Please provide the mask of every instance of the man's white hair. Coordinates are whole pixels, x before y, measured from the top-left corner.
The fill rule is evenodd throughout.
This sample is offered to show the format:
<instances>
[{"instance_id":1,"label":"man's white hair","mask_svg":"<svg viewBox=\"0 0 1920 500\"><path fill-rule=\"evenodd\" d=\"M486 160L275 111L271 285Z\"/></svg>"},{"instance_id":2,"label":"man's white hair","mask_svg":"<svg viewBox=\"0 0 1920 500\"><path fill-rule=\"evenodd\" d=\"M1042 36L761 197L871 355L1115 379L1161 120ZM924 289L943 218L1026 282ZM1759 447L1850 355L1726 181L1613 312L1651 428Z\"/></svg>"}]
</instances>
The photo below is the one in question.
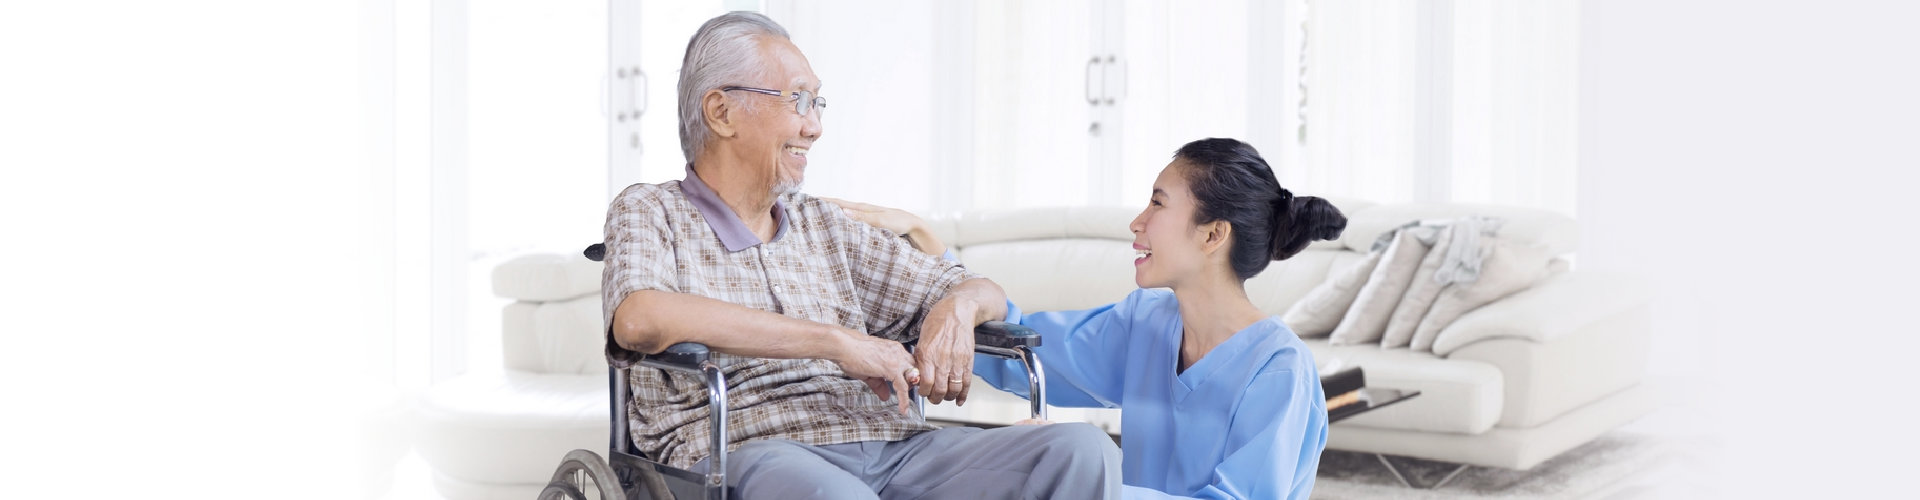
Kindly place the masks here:
<instances>
[{"instance_id":1,"label":"man's white hair","mask_svg":"<svg viewBox=\"0 0 1920 500\"><path fill-rule=\"evenodd\" d=\"M678 84L681 146L686 160L691 162L711 138L711 132L705 125L701 99L706 92L729 85L751 84L764 70L755 36L769 36L790 39L787 31L768 17L755 12L731 12L709 20L691 37L684 57Z\"/></svg>"}]
</instances>

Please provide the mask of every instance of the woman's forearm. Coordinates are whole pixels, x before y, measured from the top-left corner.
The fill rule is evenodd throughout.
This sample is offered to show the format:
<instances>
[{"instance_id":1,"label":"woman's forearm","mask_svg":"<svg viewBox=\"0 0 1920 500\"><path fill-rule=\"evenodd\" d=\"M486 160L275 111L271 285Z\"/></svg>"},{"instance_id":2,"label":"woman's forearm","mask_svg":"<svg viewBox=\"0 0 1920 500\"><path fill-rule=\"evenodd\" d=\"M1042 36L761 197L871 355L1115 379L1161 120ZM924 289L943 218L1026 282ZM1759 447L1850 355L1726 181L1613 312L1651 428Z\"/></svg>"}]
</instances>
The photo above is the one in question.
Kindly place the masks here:
<instances>
[{"instance_id":1,"label":"woman's forearm","mask_svg":"<svg viewBox=\"0 0 1920 500\"><path fill-rule=\"evenodd\" d=\"M925 222L916 218L916 223L905 235L913 247L924 253L938 257L942 255L947 251L947 247L942 240L935 236Z\"/></svg>"}]
</instances>

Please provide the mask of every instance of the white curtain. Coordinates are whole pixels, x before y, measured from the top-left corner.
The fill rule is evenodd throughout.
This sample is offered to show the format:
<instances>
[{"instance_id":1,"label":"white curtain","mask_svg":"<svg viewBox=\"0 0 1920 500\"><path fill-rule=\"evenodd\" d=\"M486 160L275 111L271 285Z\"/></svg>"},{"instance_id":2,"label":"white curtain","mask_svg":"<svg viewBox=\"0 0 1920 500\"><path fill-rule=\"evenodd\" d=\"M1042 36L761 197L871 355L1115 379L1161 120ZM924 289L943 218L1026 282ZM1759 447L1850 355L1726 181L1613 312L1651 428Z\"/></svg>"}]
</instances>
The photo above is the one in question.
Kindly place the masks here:
<instances>
[{"instance_id":1,"label":"white curtain","mask_svg":"<svg viewBox=\"0 0 1920 500\"><path fill-rule=\"evenodd\" d=\"M1419 82L1412 77L1416 60L1417 4L1406 0L1368 0L1364 1L1313 1L1306 4L1305 100L1299 172L1291 179L1283 179L1294 192L1350 197L1383 202L1414 200L1417 158L1414 153L1419 131L1415 128Z\"/></svg>"},{"instance_id":2,"label":"white curtain","mask_svg":"<svg viewBox=\"0 0 1920 500\"><path fill-rule=\"evenodd\" d=\"M1176 146L1204 136L1237 137L1257 144L1276 166L1283 183L1300 193L1390 202L1445 201L1528 206L1575 213L1577 8L1573 0L1291 0L1281 3L1227 1L1195 5L1158 1L983 2L929 7L863 0L820 5L774 0L765 3L767 13L787 26L827 85L824 93L832 102L826 140L816 149L807 191L930 212L993 207L1135 203ZM1120 120L1091 134L1090 77L1104 74L1101 85L1119 85ZM672 68L653 71L655 95L671 96ZM1119 166L1104 164L1101 140L1116 137ZM1112 69L1087 64L1090 56L1117 53L1123 65ZM670 122L670 100L657 100L650 121ZM654 158L674 150L665 133L650 149ZM1087 194L1090 185L1121 190L1112 198ZM680 176L675 164L657 169L657 181ZM674 34L662 50L678 51L685 34Z\"/></svg>"},{"instance_id":3,"label":"white curtain","mask_svg":"<svg viewBox=\"0 0 1920 500\"><path fill-rule=\"evenodd\" d=\"M1524 1L1454 0L1451 190L1453 200L1539 207L1571 215L1575 214L1577 135L1577 3L1573 0L1534 0Z\"/></svg>"},{"instance_id":4,"label":"white curtain","mask_svg":"<svg viewBox=\"0 0 1920 500\"><path fill-rule=\"evenodd\" d=\"M1510 1L1480 0L1443 0L1425 3L1412 0L1305 1L1296 5L1305 21L1304 119L1297 170L1283 172L1282 179L1298 192L1360 198L1380 202L1441 201L1521 205L1574 214L1577 142L1577 9L1573 0Z\"/></svg>"}]
</instances>

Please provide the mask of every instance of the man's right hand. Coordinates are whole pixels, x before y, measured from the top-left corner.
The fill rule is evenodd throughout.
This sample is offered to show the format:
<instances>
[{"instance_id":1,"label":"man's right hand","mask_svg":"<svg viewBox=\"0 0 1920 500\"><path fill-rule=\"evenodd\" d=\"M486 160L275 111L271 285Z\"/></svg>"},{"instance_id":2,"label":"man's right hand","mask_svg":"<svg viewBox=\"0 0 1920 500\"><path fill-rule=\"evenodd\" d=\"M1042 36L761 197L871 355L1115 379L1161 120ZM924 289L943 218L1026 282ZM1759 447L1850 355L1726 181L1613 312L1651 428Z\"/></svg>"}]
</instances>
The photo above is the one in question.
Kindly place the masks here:
<instances>
[{"instance_id":1,"label":"man's right hand","mask_svg":"<svg viewBox=\"0 0 1920 500\"><path fill-rule=\"evenodd\" d=\"M907 400L908 388L919 383L920 376L911 356L901 344L895 341L862 334L849 330L844 332L847 336L846 343L838 356L832 359L847 375L863 381L882 400L895 399L903 416L910 413Z\"/></svg>"}]
</instances>

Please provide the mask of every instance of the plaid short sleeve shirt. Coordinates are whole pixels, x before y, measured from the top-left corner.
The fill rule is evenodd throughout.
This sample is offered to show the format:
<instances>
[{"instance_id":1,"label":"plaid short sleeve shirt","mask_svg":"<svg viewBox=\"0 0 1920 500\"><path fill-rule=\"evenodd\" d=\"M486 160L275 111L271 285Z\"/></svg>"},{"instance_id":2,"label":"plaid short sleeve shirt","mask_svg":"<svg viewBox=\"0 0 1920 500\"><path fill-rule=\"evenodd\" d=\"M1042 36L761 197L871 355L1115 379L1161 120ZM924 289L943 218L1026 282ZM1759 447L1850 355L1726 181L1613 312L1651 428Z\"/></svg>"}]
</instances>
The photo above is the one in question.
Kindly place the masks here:
<instances>
[{"instance_id":1,"label":"plaid short sleeve shirt","mask_svg":"<svg viewBox=\"0 0 1920 500\"><path fill-rule=\"evenodd\" d=\"M930 307L960 282L978 277L957 264L918 252L892 233L851 219L830 203L799 193L778 197L773 209L779 229L772 241L761 242L690 168L684 181L629 186L611 203L605 228L607 248L603 278L603 325L612 325L613 312L629 294L645 289L698 295L795 318L836 325L895 340L910 340ZM845 375L833 362L817 359L768 359L714 354L728 381L730 449L752 439L786 439L818 445L863 441L895 441L932 428L921 417L899 415L896 405L881 401L863 383ZM631 367L632 404L628 406L632 438L641 452L675 467L688 468L708 455L707 395L703 383L696 377L633 365L641 356L614 343L609 327L605 351L614 366Z\"/></svg>"}]
</instances>

